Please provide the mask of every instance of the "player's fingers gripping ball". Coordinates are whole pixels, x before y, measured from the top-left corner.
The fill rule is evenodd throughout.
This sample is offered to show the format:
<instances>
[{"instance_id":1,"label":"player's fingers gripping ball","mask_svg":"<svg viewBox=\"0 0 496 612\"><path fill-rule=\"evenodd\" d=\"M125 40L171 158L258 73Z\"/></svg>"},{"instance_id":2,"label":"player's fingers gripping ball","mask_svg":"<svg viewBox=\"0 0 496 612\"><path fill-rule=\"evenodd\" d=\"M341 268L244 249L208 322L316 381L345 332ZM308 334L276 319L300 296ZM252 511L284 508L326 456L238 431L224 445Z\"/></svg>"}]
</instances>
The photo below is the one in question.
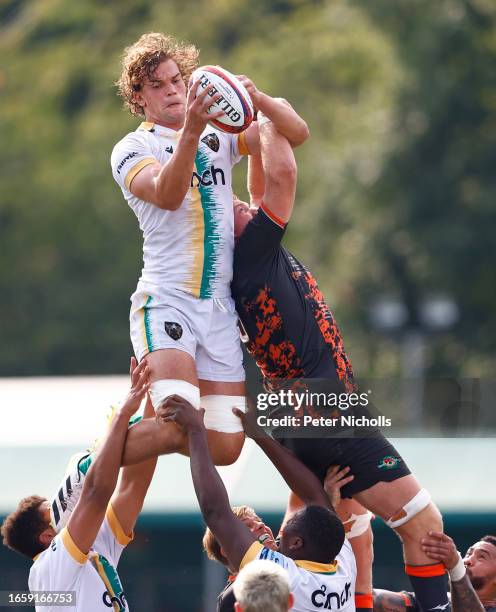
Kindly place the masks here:
<instances>
[{"instance_id":1,"label":"player's fingers gripping ball","mask_svg":"<svg viewBox=\"0 0 496 612\"><path fill-rule=\"evenodd\" d=\"M254 109L249 93L240 81L233 74L218 66L203 66L194 71L189 82L194 84L197 80L199 85L193 85L193 95L198 96L201 92L210 87L207 95L213 100L207 112L213 116L222 111L222 115L212 119L208 122L214 127L222 131L230 133L239 133L247 129L253 120L254 114Z\"/></svg>"}]
</instances>

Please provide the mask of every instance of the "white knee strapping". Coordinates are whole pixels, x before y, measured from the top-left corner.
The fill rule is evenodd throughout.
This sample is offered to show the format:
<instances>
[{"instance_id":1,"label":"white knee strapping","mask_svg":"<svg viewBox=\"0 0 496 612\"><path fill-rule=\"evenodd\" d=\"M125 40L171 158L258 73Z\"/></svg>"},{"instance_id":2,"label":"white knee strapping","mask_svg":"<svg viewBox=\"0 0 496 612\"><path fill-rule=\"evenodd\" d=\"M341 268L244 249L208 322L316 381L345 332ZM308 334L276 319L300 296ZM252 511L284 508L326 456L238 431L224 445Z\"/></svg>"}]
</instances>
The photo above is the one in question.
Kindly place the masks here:
<instances>
[{"instance_id":1,"label":"white knee strapping","mask_svg":"<svg viewBox=\"0 0 496 612\"><path fill-rule=\"evenodd\" d=\"M246 413L246 396L240 396L214 395L201 396L201 405L205 410L204 422L207 429L213 430L225 433L237 433L243 431L243 427L240 419L232 413L232 407L238 408Z\"/></svg>"},{"instance_id":2,"label":"white knee strapping","mask_svg":"<svg viewBox=\"0 0 496 612\"><path fill-rule=\"evenodd\" d=\"M183 380L173 379L161 379L151 384L150 393L151 400L155 410L157 410L163 403L167 397L174 395L180 396L190 403L194 408L199 409L200 405L200 392L198 387Z\"/></svg>"},{"instance_id":3,"label":"white knee strapping","mask_svg":"<svg viewBox=\"0 0 496 612\"><path fill-rule=\"evenodd\" d=\"M426 489L421 489L418 494L413 497L403 508L389 519L386 522L390 527L394 529L403 525L428 506L431 501L431 497L429 493Z\"/></svg>"},{"instance_id":4,"label":"white knee strapping","mask_svg":"<svg viewBox=\"0 0 496 612\"><path fill-rule=\"evenodd\" d=\"M343 523L345 530L345 535L348 540L359 536L366 532L372 519L374 516L371 512L367 511L366 513L358 515L353 513L350 518Z\"/></svg>"}]
</instances>

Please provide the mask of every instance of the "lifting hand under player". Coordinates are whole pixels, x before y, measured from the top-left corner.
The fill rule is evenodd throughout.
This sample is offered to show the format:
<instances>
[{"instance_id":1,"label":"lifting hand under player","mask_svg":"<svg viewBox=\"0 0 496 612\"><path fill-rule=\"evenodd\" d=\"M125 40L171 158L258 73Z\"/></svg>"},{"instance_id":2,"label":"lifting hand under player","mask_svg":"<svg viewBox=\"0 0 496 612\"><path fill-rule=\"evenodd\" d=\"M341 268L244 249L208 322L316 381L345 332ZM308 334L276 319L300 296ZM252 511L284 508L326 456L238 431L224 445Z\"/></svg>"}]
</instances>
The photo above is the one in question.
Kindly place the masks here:
<instances>
[{"instance_id":1,"label":"lifting hand under player","mask_svg":"<svg viewBox=\"0 0 496 612\"><path fill-rule=\"evenodd\" d=\"M141 404L142 400L149 389L150 385L149 380L149 369L146 360L142 360L138 366L136 360L133 356L130 364L131 384L131 388L127 397L120 409L121 413L128 418L132 417L139 408Z\"/></svg>"},{"instance_id":2,"label":"lifting hand under player","mask_svg":"<svg viewBox=\"0 0 496 612\"><path fill-rule=\"evenodd\" d=\"M453 539L444 533L429 531L428 536L421 539L422 548L426 555L435 561L443 563L448 570L454 569L460 557Z\"/></svg>"},{"instance_id":3,"label":"lifting hand under player","mask_svg":"<svg viewBox=\"0 0 496 612\"><path fill-rule=\"evenodd\" d=\"M240 419L246 436L255 439L262 437L266 435L263 429L258 425L257 420L258 414L253 400L249 397L247 397L247 408L246 413L237 408L232 409L233 413Z\"/></svg>"},{"instance_id":4,"label":"lifting hand under player","mask_svg":"<svg viewBox=\"0 0 496 612\"><path fill-rule=\"evenodd\" d=\"M198 411L188 402L183 398L177 395L174 395L167 398L157 411L157 418L164 422L173 422L187 432L194 430L201 430L205 429L203 418L205 410L201 407Z\"/></svg>"},{"instance_id":5,"label":"lifting hand under player","mask_svg":"<svg viewBox=\"0 0 496 612\"><path fill-rule=\"evenodd\" d=\"M334 509L337 510L341 501L341 488L353 480L354 476L349 474L350 468L345 466L342 470L340 465L332 465L327 471L324 483L324 489Z\"/></svg>"}]
</instances>

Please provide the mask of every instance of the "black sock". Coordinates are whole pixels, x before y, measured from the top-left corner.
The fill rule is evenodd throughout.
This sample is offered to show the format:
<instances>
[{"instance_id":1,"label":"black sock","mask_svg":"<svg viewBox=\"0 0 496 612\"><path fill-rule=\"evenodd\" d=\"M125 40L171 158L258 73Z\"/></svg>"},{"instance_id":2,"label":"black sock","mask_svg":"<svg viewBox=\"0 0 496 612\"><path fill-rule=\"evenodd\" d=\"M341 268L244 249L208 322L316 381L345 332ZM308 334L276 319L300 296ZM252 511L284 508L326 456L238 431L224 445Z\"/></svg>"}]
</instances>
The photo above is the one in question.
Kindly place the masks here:
<instances>
[{"instance_id":1,"label":"black sock","mask_svg":"<svg viewBox=\"0 0 496 612\"><path fill-rule=\"evenodd\" d=\"M417 566L406 565L405 569L413 588L417 600L424 612L427 612L435 610L441 612L451 612L451 607L448 597L448 585L445 567L441 564Z\"/></svg>"}]
</instances>

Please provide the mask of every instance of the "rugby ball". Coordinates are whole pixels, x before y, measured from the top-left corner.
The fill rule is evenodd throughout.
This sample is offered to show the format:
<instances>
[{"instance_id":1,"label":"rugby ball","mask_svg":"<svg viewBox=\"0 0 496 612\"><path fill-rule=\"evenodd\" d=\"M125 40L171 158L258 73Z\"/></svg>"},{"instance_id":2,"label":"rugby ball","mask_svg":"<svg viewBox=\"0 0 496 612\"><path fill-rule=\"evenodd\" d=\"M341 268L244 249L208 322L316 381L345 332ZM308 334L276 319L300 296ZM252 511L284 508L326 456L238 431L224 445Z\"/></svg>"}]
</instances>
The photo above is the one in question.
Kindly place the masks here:
<instances>
[{"instance_id":1,"label":"rugby ball","mask_svg":"<svg viewBox=\"0 0 496 612\"><path fill-rule=\"evenodd\" d=\"M230 133L239 133L247 129L253 120L254 110L250 95L242 84L233 74L218 66L203 66L194 71L189 82L192 84L199 79L199 84L195 96L210 85L214 88L207 94L211 97L220 93L222 97L209 108L209 114L220 111L224 111L224 115L210 121L209 124L222 131Z\"/></svg>"}]
</instances>

